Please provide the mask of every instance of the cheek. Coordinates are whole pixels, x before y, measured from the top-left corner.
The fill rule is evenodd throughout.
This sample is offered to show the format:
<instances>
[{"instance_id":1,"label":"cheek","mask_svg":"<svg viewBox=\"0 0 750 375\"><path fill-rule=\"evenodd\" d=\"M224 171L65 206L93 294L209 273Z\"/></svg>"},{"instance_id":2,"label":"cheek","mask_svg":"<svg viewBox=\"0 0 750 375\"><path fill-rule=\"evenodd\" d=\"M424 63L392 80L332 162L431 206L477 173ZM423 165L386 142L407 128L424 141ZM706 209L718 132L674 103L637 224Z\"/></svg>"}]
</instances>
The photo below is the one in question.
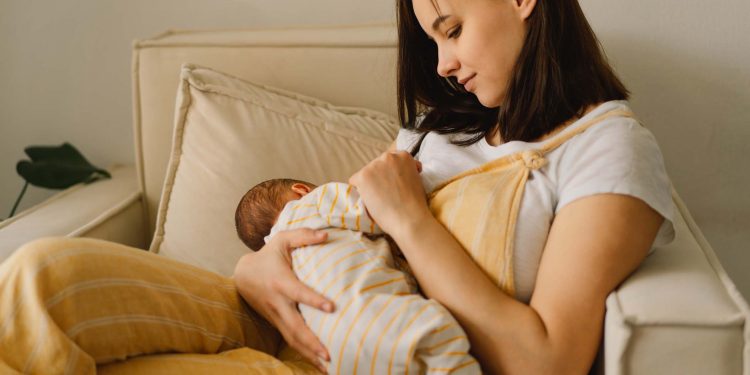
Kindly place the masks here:
<instances>
[{"instance_id":1,"label":"cheek","mask_svg":"<svg viewBox=\"0 0 750 375\"><path fill-rule=\"evenodd\" d=\"M515 65L519 52L518 46L512 38L498 38L497 43L486 47L485 59L488 69L491 69L494 77L507 81Z\"/></svg>"},{"instance_id":2,"label":"cheek","mask_svg":"<svg viewBox=\"0 0 750 375\"><path fill-rule=\"evenodd\" d=\"M522 47L523 41L505 34L507 37L498 37L490 44L485 45L483 49L479 50L484 52L478 57L480 64L477 68L479 72L484 76L482 82L486 87L484 105L491 104L496 107L502 101L507 89L508 84L512 78L512 74Z\"/></svg>"},{"instance_id":3,"label":"cheek","mask_svg":"<svg viewBox=\"0 0 750 375\"><path fill-rule=\"evenodd\" d=\"M514 17L509 16L507 12L501 21L485 24L484 30L489 37L485 49L487 55L491 55L495 61L499 75L507 77L515 64L525 39L526 29L525 24Z\"/></svg>"},{"instance_id":4,"label":"cheek","mask_svg":"<svg viewBox=\"0 0 750 375\"><path fill-rule=\"evenodd\" d=\"M476 65L472 67L478 74L479 79L477 83L475 94L482 105L489 108L493 108L499 106L503 100L505 95L507 86L514 66L515 59L507 49L495 46L482 50L484 53L474 55Z\"/></svg>"}]
</instances>

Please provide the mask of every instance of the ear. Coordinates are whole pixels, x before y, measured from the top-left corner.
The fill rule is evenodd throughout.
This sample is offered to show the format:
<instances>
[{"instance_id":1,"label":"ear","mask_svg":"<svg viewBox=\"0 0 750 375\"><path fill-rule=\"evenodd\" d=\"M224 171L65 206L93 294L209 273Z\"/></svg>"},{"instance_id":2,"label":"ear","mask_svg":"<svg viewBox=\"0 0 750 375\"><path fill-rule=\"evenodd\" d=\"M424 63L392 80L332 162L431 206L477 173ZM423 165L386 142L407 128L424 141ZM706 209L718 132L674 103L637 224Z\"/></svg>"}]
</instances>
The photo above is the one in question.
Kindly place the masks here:
<instances>
[{"instance_id":1,"label":"ear","mask_svg":"<svg viewBox=\"0 0 750 375\"><path fill-rule=\"evenodd\" d=\"M300 183L295 183L291 186L291 190L295 193L299 194L300 196L304 196L314 189L306 184Z\"/></svg>"},{"instance_id":2,"label":"ear","mask_svg":"<svg viewBox=\"0 0 750 375\"><path fill-rule=\"evenodd\" d=\"M516 0L517 10L522 19L525 20L531 15L536 5L537 1L535 0Z\"/></svg>"}]
</instances>

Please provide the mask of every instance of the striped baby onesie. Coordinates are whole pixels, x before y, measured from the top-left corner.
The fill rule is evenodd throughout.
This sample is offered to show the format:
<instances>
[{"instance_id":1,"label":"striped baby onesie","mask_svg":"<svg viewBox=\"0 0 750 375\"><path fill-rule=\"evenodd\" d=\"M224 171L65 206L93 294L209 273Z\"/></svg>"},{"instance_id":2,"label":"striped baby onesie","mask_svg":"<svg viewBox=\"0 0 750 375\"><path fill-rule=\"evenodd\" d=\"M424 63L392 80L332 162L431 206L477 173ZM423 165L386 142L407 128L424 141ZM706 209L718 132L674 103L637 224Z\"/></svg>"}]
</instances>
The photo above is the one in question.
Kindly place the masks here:
<instances>
[{"instance_id":1,"label":"striped baby onesie","mask_svg":"<svg viewBox=\"0 0 750 375\"><path fill-rule=\"evenodd\" d=\"M328 231L328 241L322 244L301 247L292 253L294 271L299 279L312 288L335 302L337 311L328 313L300 304L299 309L308 325L327 348L331 357L328 367L328 374L440 374L451 373L472 374L481 373L479 364L469 353L469 341L463 329L446 309L436 301L422 297L408 281L411 276L396 268L388 241L384 237L366 235L383 233L365 211L355 187L342 183L328 183L315 189L300 199L287 203L266 241L279 231L305 227Z\"/></svg>"}]
</instances>

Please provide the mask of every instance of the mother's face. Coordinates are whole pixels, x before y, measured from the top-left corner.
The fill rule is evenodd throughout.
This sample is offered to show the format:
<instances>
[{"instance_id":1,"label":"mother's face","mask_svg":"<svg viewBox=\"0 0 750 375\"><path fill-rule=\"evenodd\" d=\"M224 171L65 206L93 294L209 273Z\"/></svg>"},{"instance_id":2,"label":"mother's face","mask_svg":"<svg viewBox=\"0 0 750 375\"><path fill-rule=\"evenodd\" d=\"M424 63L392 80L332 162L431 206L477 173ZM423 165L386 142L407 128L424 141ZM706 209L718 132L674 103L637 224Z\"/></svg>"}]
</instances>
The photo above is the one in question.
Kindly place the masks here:
<instances>
[{"instance_id":1,"label":"mother's face","mask_svg":"<svg viewBox=\"0 0 750 375\"><path fill-rule=\"evenodd\" d=\"M431 40L435 41L438 51L438 60L437 73L444 77L454 76L466 90L475 94L482 105L490 108L499 106L505 96L511 74L524 42L527 28L526 20L533 10L537 0L412 0L415 14L422 28Z\"/></svg>"}]
</instances>

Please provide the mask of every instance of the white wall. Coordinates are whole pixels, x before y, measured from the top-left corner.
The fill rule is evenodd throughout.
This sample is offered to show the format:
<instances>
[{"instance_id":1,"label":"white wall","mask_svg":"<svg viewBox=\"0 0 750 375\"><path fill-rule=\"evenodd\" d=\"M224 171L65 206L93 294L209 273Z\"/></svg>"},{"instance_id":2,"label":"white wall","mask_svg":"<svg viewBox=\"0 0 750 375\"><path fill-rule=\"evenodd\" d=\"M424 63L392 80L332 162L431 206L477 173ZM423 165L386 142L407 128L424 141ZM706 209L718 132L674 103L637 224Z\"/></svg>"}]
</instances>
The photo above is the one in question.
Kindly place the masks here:
<instances>
[{"instance_id":1,"label":"white wall","mask_svg":"<svg viewBox=\"0 0 750 375\"><path fill-rule=\"evenodd\" d=\"M15 162L23 157L22 147L32 144L57 144L67 140L80 148L95 165L106 166L114 162L132 163L133 155L130 107L130 48L132 39L149 37L168 28L228 28L290 25L344 24L395 20L393 1L345 0L290 1L230 0L69 0L65 1L0 0L0 207L0 218L7 216L23 182L15 173ZM619 73L633 92L632 105L660 142L672 180L735 282L746 296L750 296L750 277L742 274L750 265L750 194L745 193L750 185L750 67L750 24L745 20L750 11L749 0L710 2L695 0L579 0ZM21 209L41 200L51 193L31 187Z\"/></svg>"},{"instance_id":2,"label":"white wall","mask_svg":"<svg viewBox=\"0 0 750 375\"><path fill-rule=\"evenodd\" d=\"M632 92L631 100L635 110L646 126L656 135L665 157L668 171L676 188L732 278L746 297L750 297L750 219L750 78L750 23L746 22L750 11L750 0L728 0L717 2L694 0L579 0L616 69Z\"/></svg>"},{"instance_id":3,"label":"white wall","mask_svg":"<svg viewBox=\"0 0 750 375\"><path fill-rule=\"evenodd\" d=\"M16 161L25 158L23 147L34 144L58 144L69 140L95 165L105 167L114 162L133 163L133 146L131 124L131 84L130 77L132 40L151 37L169 28L238 28L249 27L387 22L395 20L395 10L392 1L344 0L318 0L314 1L290 0L64 0L0 0L0 128L0 219L7 217L24 181L15 172ZM18 211L41 201L56 191L30 187Z\"/></svg>"}]
</instances>

